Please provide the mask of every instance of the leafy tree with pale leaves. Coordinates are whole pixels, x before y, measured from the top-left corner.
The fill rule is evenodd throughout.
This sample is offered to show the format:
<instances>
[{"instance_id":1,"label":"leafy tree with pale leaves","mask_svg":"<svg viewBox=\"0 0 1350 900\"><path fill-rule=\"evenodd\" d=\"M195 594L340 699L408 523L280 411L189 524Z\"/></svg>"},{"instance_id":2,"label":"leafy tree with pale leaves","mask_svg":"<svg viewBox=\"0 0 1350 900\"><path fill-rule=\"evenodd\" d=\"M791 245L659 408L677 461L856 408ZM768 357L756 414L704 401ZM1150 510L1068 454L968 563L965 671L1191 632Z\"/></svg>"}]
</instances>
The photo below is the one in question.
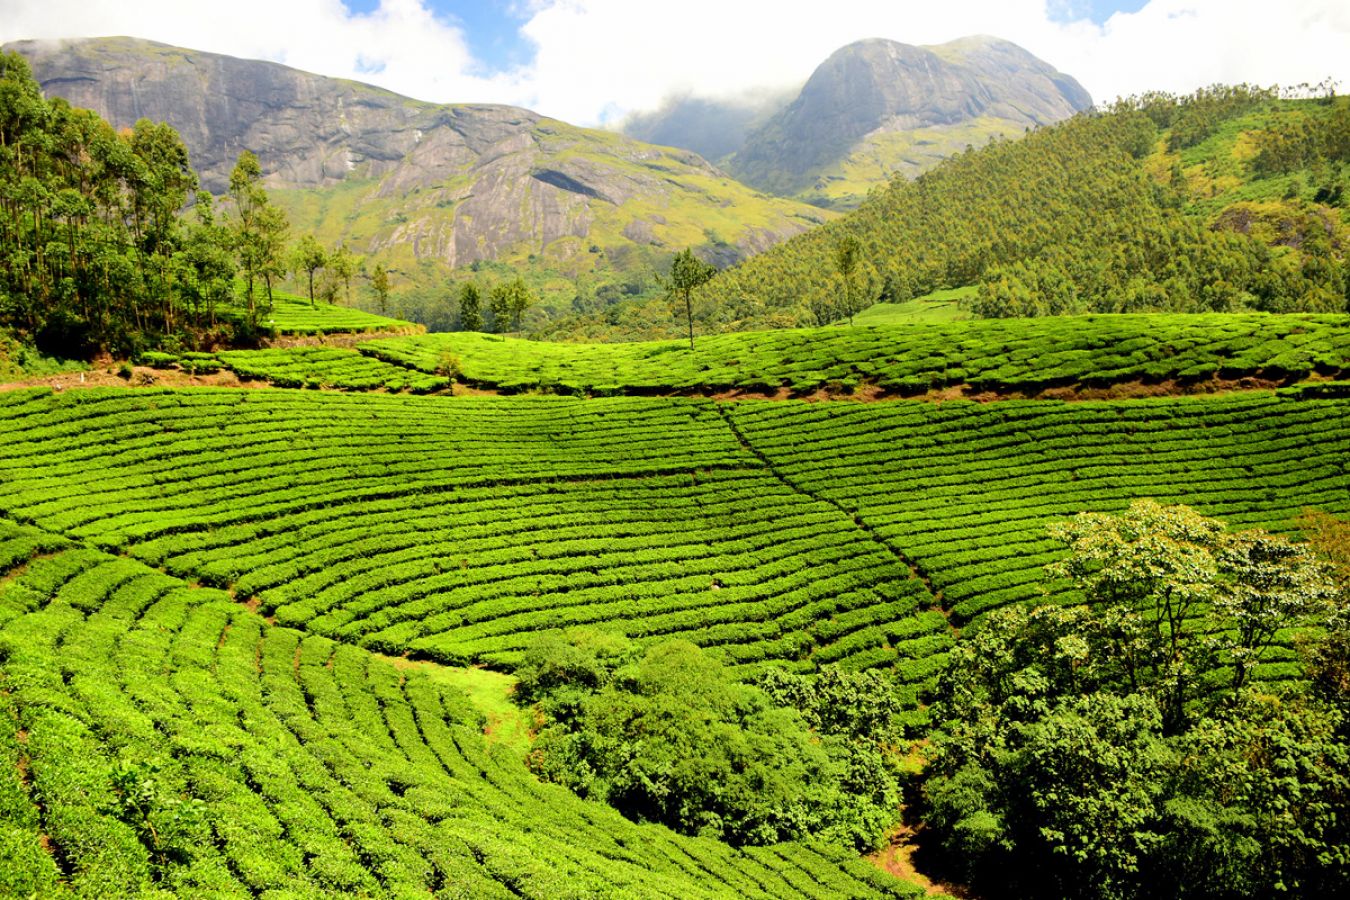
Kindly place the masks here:
<instances>
[{"instance_id":1,"label":"leafy tree with pale leaves","mask_svg":"<svg viewBox=\"0 0 1350 900\"><path fill-rule=\"evenodd\" d=\"M315 272L323 268L328 264L329 256L317 239L306 233L292 249L292 265L297 272L302 271L306 273L308 285L308 295L313 308L315 299L314 280Z\"/></svg>"},{"instance_id":2,"label":"leafy tree with pale leaves","mask_svg":"<svg viewBox=\"0 0 1350 900\"><path fill-rule=\"evenodd\" d=\"M388 272L382 263L376 263L371 276L371 286L375 292L379 309L382 315L386 313L390 290L390 282Z\"/></svg>"},{"instance_id":3,"label":"leafy tree with pale leaves","mask_svg":"<svg viewBox=\"0 0 1350 900\"><path fill-rule=\"evenodd\" d=\"M692 294L697 288L706 283L717 273L716 267L706 263L694 256L692 249L687 248L675 256L672 262L670 275L663 282L669 296L673 299L682 300L688 329L688 334L691 352L695 348L694 337Z\"/></svg>"}]
</instances>

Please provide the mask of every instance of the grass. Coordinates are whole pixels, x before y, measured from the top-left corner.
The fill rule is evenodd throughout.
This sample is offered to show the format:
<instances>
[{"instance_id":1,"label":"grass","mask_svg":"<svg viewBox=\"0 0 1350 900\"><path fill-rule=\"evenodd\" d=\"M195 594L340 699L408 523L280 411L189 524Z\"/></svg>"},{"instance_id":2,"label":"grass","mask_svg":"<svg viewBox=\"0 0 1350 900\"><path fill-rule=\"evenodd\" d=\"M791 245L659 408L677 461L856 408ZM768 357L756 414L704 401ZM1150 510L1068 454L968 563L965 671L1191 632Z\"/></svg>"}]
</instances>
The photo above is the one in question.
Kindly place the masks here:
<instances>
[{"instance_id":1,"label":"grass","mask_svg":"<svg viewBox=\"0 0 1350 900\"><path fill-rule=\"evenodd\" d=\"M89 364L78 360L66 360L45 355L32 348L21 343L5 332L0 331L0 383L89 370Z\"/></svg>"},{"instance_id":2,"label":"grass","mask_svg":"<svg viewBox=\"0 0 1350 900\"><path fill-rule=\"evenodd\" d=\"M426 664L441 681L462 692L486 719L484 731L489 743L500 743L522 757L528 752L531 742L531 724L529 714L512 700L516 682L515 676L479 667L451 667ZM399 665L419 665L402 660Z\"/></svg>"}]
</instances>

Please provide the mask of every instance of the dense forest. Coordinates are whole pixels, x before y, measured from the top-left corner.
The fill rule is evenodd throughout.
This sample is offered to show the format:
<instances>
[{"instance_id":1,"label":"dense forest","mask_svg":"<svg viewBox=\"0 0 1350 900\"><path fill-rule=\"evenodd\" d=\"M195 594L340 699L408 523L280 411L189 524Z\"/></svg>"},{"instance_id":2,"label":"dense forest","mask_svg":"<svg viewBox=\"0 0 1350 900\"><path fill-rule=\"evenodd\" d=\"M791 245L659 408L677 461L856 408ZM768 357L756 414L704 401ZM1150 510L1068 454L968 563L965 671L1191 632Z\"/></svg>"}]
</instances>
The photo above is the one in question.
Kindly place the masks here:
<instances>
[{"instance_id":1,"label":"dense forest","mask_svg":"<svg viewBox=\"0 0 1350 900\"><path fill-rule=\"evenodd\" d=\"M1099 312L1248 310L1338 312L1347 308L1346 205L1350 180L1350 98L1335 97L1323 87L1313 99L1283 99L1276 91L1239 86L1210 88L1182 97L1156 93L1130 98L1012 140L1001 140L957 155L912 181L900 178L875 191L858 210L722 272L700 292L702 328L711 331L826 324L877 301L901 301L943 288L980 285L968 307L978 316L998 317ZM652 321L672 321L663 303L633 303L558 328L598 335L649 334ZM841 274L841 251L853 240L858 246L856 269L847 281Z\"/></svg>"}]
</instances>

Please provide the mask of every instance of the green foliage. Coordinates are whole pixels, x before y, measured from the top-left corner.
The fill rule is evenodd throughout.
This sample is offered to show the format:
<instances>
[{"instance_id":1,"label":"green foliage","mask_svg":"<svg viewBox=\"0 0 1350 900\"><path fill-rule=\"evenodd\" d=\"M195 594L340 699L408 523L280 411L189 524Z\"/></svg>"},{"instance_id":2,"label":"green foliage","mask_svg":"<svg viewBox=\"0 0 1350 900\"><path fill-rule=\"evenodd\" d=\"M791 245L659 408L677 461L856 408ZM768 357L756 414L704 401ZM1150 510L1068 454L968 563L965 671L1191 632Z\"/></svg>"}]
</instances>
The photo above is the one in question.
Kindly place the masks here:
<instances>
[{"instance_id":1,"label":"green foliage","mask_svg":"<svg viewBox=\"0 0 1350 900\"><path fill-rule=\"evenodd\" d=\"M386 314L391 284L388 272L382 263L376 263L371 275L371 286L375 293L380 315Z\"/></svg>"},{"instance_id":2,"label":"green foliage","mask_svg":"<svg viewBox=\"0 0 1350 900\"><path fill-rule=\"evenodd\" d=\"M306 272L308 287L308 295L311 306L314 306L314 273L328 265L329 257L323 246L311 235L307 234L302 236L292 249L291 265L294 270Z\"/></svg>"},{"instance_id":3,"label":"green foliage","mask_svg":"<svg viewBox=\"0 0 1350 900\"><path fill-rule=\"evenodd\" d=\"M703 327L720 330L812 323L838 305L837 250L850 238L861 248L860 296L922 294L937 289L977 284L980 290L968 307L979 317L1018 317L1072 313L1252 309L1276 311L1341 311L1347 307L1344 227L1334 214L1326 218L1331 230L1318 240L1294 242L1212 226L1228 204L1247 198L1219 192L1231 185L1258 186L1273 173L1304 172L1318 184L1299 202L1344 207L1336 167L1345 165L1343 132L1350 101L1280 101L1267 91L1241 86L1209 88L1189 97L1146 95L1030 133L1017 141L1002 140L953 157L912 181L897 178L847 216L783 243L724 272L699 293L712 313ZM1251 163L1234 160L1219 176L1208 171L1233 144L1225 128L1267 112L1271 118L1244 124L1246 140L1259 148Z\"/></svg>"},{"instance_id":4,"label":"green foliage","mask_svg":"<svg viewBox=\"0 0 1350 900\"><path fill-rule=\"evenodd\" d=\"M258 323L259 330L273 336L316 335L375 332L403 334L422 332L424 328L411 322L381 316L354 308L335 306L327 303L311 305L307 298L276 291L273 296L271 309ZM222 317L242 323L246 311L233 306L222 311Z\"/></svg>"},{"instance_id":5,"label":"green foliage","mask_svg":"<svg viewBox=\"0 0 1350 900\"><path fill-rule=\"evenodd\" d=\"M1217 649L1239 672L1270 643L1244 625L1252 617L1282 628L1332 622L1325 569L1302 548L1268 535L1229 532L1189 510L1139 501L1120 517L1085 514L1055 530L1072 545L1070 557L1048 569L1077 578L1091 606L1014 607L989 615L952 650L952 664L942 676L933 720L940 725L923 775L927 822L937 831L946 863L998 896L1155 897L1158 884L1173 885L1168 896L1262 896L1302 888L1317 896L1347 874L1350 831L1330 810L1350 794L1350 749L1338 740L1343 714L1305 697L1277 698L1240 689L1182 692L1206 679ZM1282 594L1290 605L1276 622L1267 593Z\"/></svg>"},{"instance_id":6,"label":"green foliage","mask_svg":"<svg viewBox=\"0 0 1350 900\"><path fill-rule=\"evenodd\" d=\"M483 732L491 725L457 685L481 680L479 672L444 675L438 667L385 658L360 648L275 625L221 591L195 587L160 570L5 521L0 523L0 879L5 896L148 897L322 896L528 898L619 896L675 898L889 896L905 886L888 877L875 883L850 860L797 843L752 852L635 823L532 777L517 754Z\"/></svg>"},{"instance_id":7,"label":"green foliage","mask_svg":"<svg viewBox=\"0 0 1350 900\"><path fill-rule=\"evenodd\" d=\"M898 815L899 797L894 770L878 752L862 753L845 740L815 739L798 711L786 704L774 705L764 690L734 681L720 663L686 641L656 643L638 657L615 639L584 631L543 637L527 654L522 670L523 696L538 701L547 721L531 754L531 766L541 775L587 796L604 800L637 821L660 821L684 833L716 835L735 844L766 844L814 834L836 842L872 849Z\"/></svg>"},{"instance_id":8,"label":"green foliage","mask_svg":"<svg viewBox=\"0 0 1350 900\"><path fill-rule=\"evenodd\" d=\"M242 378L264 380L279 387L302 388L332 388L361 391L373 390L408 391L419 394L449 388L449 373L427 374L388 364L347 349L316 347L295 348L236 351L223 351L217 354L219 362Z\"/></svg>"},{"instance_id":9,"label":"green foliage","mask_svg":"<svg viewBox=\"0 0 1350 900\"><path fill-rule=\"evenodd\" d=\"M1050 528L1051 537L1069 546L1069 557L1046 567L1048 576L1074 578L1090 603L1106 608L1122 623L1116 652L1133 688L1153 686L1169 732L1183 729L1194 692L1216 653L1233 671L1233 689L1240 688L1268 650L1278 631L1325 620L1331 609L1335 589L1329 572L1306 547L1294 544L1284 537L1258 532L1228 533L1220 521L1205 518L1187 507L1166 507L1149 500L1138 500L1121 516L1087 512ZM1203 612L1221 636L1199 641L1190 627Z\"/></svg>"},{"instance_id":10,"label":"green foliage","mask_svg":"<svg viewBox=\"0 0 1350 900\"><path fill-rule=\"evenodd\" d=\"M284 275L286 268L284 255L289 224L283 212L272 204L262 184L262 172L257 158L246 149L240 155L229 179L229 196L233 203L232 238L237 260L243 275L246 324L250 330L256 330L262 314L273 307L273 282ZM262 278L266 289L266 307L261 305L257 296L255 282Z\"/></svg>"},{"instance_id":11,"label":"green foliage","mask_svg":"<svg viewBox=\"0 0 1350 900\"><path fill-rule=\"evenodd\" d=\"M182 863L190 859L193 845L206 838L205 818L206 804L199 798L185 798L168 789L160 778L162 766L158 761L123 757L113 766L111 780L116 815L135 829L156 865L162 870L174 863Z\"/></svg>"},{"instance_id":12,"label":"green foliage","mask_svg":"<svg viewBox=\"0 0 1350 900\"><path fill-rule=\"evenodd\" d=\"M207 206L193 220L181 212L197 186L183 143L170 127L143 120L121 134L92 112L74 109L60 99L45 100L22 57L11 52L0 58L0 209L0 324L8 325L45 348L67 355L89 355L101 349L130 354L162 334L205 331L213 324L212 312L233 272L226 275L227 235L213 224Z\"/></svg>"},{"instance_id":13,"label":"green foliage","mask_svg":"<svg viewBox=\"0 0 1350 900\"><path fill-rule=\"evenodd\" d=\"M691 248L687 248L673 258L669 278L664 282L669 298L683 302L691 352L695 348L694 337L694 317L692 301L693 292L699 287L709 281L716 273L716 268L694 256Z\"/></svg>"},{"instance_id":14,"label":"green foliage","mask_svg":"<svg viewBox=\"0 0 1350 900\"><path fill-rule=\"evenodd\" d=\"M459 296L459 310L460 326L462 330L472 332L480 331L483 325L480 309L480 293L478 287L471 282L466 282L461 288Z\"/></svg>"},{"instance_id":15,"label":"green foliage","mask_svg":"<svg viewBox=\"0 0 1350 900\"><path fill-rule=\"evenodd\" d=\"M518 276L510 280L493 285L489 292L489 306L492 316L492 331L499 334L520 329L520 318L524 311L536 301L522 279ZM477 291L471 283L466 283L461 292L460 302L462 322L466 320L465 301L469 291ZM464 330L472 331L477 329L464 324ZM470 309L474 309L474 302L470 300ZM468 320L473 319L470 313Z\"/></svg>"}]
</instances>

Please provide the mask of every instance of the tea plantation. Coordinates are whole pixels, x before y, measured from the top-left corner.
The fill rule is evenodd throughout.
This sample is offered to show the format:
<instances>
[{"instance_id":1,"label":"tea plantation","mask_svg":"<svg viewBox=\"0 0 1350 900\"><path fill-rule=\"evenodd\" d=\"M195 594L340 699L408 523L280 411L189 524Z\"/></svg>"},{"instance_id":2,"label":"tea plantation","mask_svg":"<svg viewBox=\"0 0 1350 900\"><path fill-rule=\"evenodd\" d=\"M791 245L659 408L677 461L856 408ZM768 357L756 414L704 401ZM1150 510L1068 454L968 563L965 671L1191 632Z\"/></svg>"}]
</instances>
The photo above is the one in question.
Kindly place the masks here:
<instances>
[{"instance_id":1,"label":"tea plantation","mask_svg":"<svg viewBox=\"0 0 1350 900\"><path fill-rule=\"evenodd\" d=\"M921 735L934 683L961 629L989 610L1043 596L1071 600L1066 584L1044 584L1041 567L1058 556L1044 526L1083 510L1118 511L1140 496L1189 505L1234 524L1285 529L1304 506L1350 514L1350 400L1308 392L1070 403L1060 401L824 403L667 398L453 397L204 388L0 393L0 710L0 753L12 760L0 790L5 889L101 896L157 891L228 896L866 896L915 890L849 854L796 844L740 849L629 820L528 773L518 752L486 735L483 714L441 669L398 657L514 669L537 634L566 625L594 625L643 645L680 636L708 649L746 679L775 666L794 671L878 669L896 672L909 733ZM1256 676L1290 677L1287 635Z\"/></svg>"},{"instance_id":2,"label":"tea plantation","mask_svg":"<svg viewBox=\"0 0 1350 900\"><path fill-rule=\"evenodd\" d=\"M1144 315L1140 314L942 322L723 334L700 338L692 352L680 341L603 344L542 343L474 333L429 334L374 340L359 345L363 353L430 373L451 371L467 383L507 391L542 389L573 393L698 393L741 390L807 394L823 388L874 386L889 393L910 394L967 385L976 390L1033 391L1064 385L1105 385L1136 380L1193 382L1254 376L1282 379L1341 373L1350 367L1350 322L1345 315Z\"/></svg>"},{"instance_id":3,"label":"tea plantation","mask_svg":"<svg viewBox=\"0 0 1350 900\"><path fill-rule=\"evenodd\" d=\"M370 332L398 332L411 333L423 331L423 326L361 310L350 306L340 306L324 302L311 304L307 298L275 291L270 313L260 317L259 323L281 335L310 335ZM243 319L242 308L232 308L224 312L225 317Z\"/></svg>"},{"instance_id":4,"label":"tea plantation","mask_svg":"<svg viewBox=\"0 0 1350 900\"><path fill-rule=\"evenodd\" d=\"M902 895L904 886L860 862L794 844L738 851L714 840L680 837L661 827L635 825L615 812L529 776L518 758L484 737L482 716L434 669L402 665L360 649L269 623L221 591L194 587L136 561L89 549L33 529L0 522L0 684L0 761L0 891L7 896L217 896L694 897L754 896L818 897ZM151 815L167 805L174 814L154 830ZM60 866L45 848L60 847Z\"/></svg>"}]
</instances>

